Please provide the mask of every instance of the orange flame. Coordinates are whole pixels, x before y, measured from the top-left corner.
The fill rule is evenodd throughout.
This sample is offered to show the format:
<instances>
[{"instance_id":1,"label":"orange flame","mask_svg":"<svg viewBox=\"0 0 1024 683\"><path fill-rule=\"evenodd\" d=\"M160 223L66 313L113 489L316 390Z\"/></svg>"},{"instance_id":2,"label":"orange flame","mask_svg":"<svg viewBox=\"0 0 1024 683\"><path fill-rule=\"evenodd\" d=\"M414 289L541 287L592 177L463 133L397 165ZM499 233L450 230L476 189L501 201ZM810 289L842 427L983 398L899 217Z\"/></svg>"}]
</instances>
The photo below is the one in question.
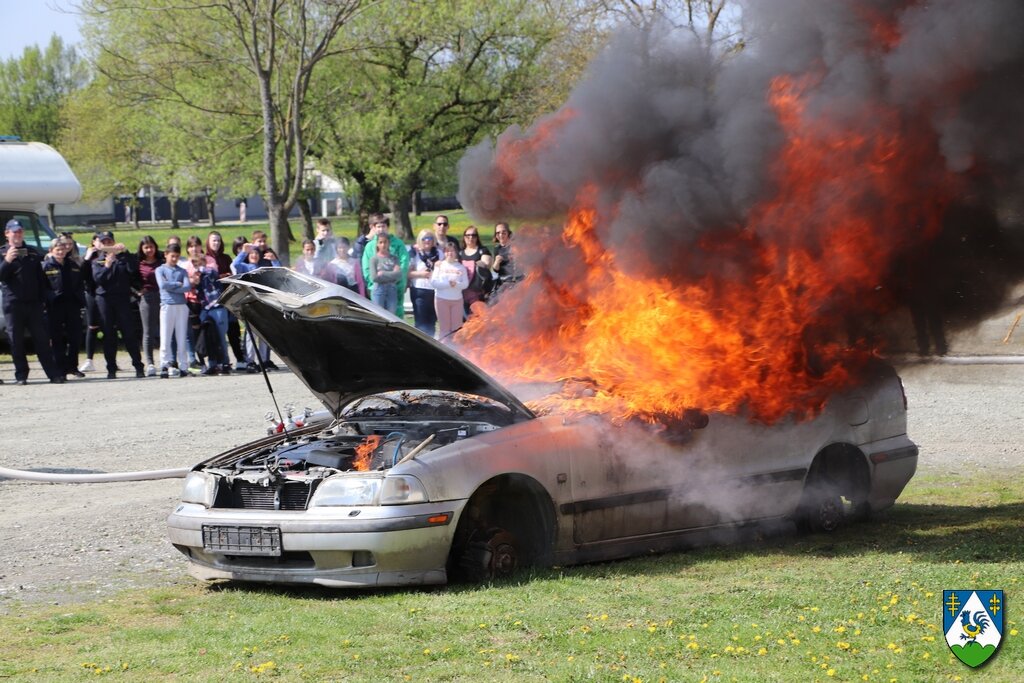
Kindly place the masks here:
<instances>
[{"instance_id":1,"label":"orange flame","mask_svg":"<svg viewBox=\"0 0 1024 683\"><path fill-rule=\"evenodd\" d=\"M359 446L355 446L356 456L352 467L357 471L369 471L371 462L372 455L380 444L382 439L381 435L368 435Z\"/></svg>"},{"instance_id":2,"label":"orange flame","mask_svg":"<svg viewBox=\"0 0 1024 683\"><path fill-rule=\"evenodd\" d=\"M935 143L902 123L894 111L876 111L812 118L806 115L805 93L814 80L779 77L768 94L786 138L775 167L776 194L751 210L745 226L701 240L700 251L735 264L729 272L672 280L623 271L601 241L603 223L611 217L598 213L600 188L590 186L580 193L561 234L561 244L545 233L528 237L530 250L572 249L585 266L585 274L568 284L555 281L538 267L493 306L468 320L457 338L467 356L505 381L584 380L591 389L547 398L532 405L536 410L603 412L618 420L680 418L687 408L743 414L769 424L791 414L801 419L818 413L830 395L856 382L856 372L878 352L876 341L849 324L886 313L894 300L883 284L896 257L937 233L952 181L943 170L922 178L922 155L935 154Z\"/></svg>"}]
</instances>

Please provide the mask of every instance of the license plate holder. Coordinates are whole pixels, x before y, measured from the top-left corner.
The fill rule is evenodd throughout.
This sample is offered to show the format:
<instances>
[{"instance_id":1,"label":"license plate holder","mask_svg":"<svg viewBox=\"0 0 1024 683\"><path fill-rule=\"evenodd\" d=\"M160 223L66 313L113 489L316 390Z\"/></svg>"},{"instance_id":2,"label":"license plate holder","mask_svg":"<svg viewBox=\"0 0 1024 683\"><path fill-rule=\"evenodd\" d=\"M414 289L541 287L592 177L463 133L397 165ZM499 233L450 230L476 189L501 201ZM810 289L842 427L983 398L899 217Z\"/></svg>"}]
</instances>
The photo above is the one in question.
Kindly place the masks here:
<instances>
[{"instance_id":1,"label":"license plate holder","mask_svg":"<svg viewBox=\"0 0 1024 683\"><path fill-rule=\"evenodd\" d=\"M281 556L281 535L280 528L267 526L238 526L202 525L204 551L229 555L252 556Z\"/></svg>"}]
</instances>

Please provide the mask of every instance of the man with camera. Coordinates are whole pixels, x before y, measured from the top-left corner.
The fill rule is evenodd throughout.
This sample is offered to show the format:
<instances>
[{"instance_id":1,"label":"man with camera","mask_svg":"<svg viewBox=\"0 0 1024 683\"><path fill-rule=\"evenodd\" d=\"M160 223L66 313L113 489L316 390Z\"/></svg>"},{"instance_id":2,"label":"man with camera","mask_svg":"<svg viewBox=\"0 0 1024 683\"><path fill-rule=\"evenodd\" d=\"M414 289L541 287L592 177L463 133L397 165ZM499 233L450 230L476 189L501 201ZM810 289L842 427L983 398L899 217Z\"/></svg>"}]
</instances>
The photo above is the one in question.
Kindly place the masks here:
<instances>
[{"instance_id":1,"label":"man with camera","mask_svg":"<svg viewBox=\"0 0 1024 683\"><path fill-rule=\"evenodd\" d=\"M59 374L54 363L48 331L44 315L44 305L48 283L42 269L42 254L24 243L24 227L18 219L12 219L5 226L6 245L0 252L0 287L3 293L3 303L6 327L15 369L15 384L26 385L29 369L25 347L25 331L29 331L33 337L35 350L40 363L52 383L64 383L64 377Z\"/></svg>"},{"instance_id":2,"label":"man with camera","mask_svg":"<svg viewBox=\"0 0 1024 683\"><path fill-rule=\"evenodd\" d=\"M92 261L92 273L96 288L96 301L102 323L103 335L103 346L108 379L116 379L117 330L119 330L136 372L136 377L141 378L145 376L139 345L138 329L131 305L131 286L138 273L138 264L135 256L122 244L115 244L112 231L100 232L98 250L103 256Z\"/></svg>"}]
</instances>

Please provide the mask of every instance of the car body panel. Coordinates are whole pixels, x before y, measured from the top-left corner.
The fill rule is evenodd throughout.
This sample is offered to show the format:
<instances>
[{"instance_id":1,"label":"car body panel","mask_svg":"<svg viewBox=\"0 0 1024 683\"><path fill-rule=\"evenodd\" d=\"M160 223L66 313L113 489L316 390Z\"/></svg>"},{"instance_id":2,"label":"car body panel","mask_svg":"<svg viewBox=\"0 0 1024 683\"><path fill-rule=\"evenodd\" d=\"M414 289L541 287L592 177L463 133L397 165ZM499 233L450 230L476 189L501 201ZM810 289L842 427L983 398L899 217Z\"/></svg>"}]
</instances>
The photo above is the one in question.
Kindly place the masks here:
<instances>
[{"instance_id":1,"label":"car body panel","mask_svg":"<svg viewBox=\"0 0 1024 683\"><path fill-rule=\"evenodd\" d=\"M346 586L396 585L445 582L451 568L472 557L466 550L488 528L525 526L544 561L568 564L681 548L753 525L769 525L793 518L807 505L807 490L828 464L831 473L851 474L853 502L880 510L892 504L914 472L918 450L907 436L904 398L898 376L883 363L865 383L831 399L816 417L764 425L740 416L700 414L671 426L632 421L616 424L595 415L534 415L507 391L449 349L365 302L284 270L246 281L236 278L227 293L230 308L257 328L337 417L328 429L313 427L249 444L196 465L195 471L214 478L219 491L210 506L184 501L169 518L171 541L188 556L195 577ZM318 507L314 489L343 481L417 481L427 502ZM277 559L237 557L204 546L202 525L269 528L281 532L281 554ZM287 497L280 489L307 481L306 509L239 509L230 490L275 486L275 506ZM441 370L412 370L410 362L387 365L369 358L373 346L356 338L368 331L373 342ZM371 471L354 472L357 453L376 438ZM321 339L304 352L295 340ZM372 367L360 375L353 368L362 360ZM344 362L322 356L355 354Z\"/></svg>"}]
</instances>

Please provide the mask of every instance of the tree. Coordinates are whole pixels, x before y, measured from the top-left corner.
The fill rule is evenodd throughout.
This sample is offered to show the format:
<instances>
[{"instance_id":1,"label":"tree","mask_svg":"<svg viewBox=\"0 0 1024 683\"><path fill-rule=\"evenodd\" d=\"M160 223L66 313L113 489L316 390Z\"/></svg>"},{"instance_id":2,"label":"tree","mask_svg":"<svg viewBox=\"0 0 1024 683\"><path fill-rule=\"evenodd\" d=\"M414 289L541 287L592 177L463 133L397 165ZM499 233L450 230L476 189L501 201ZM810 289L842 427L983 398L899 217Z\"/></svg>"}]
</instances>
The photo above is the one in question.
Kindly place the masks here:
<instances>
[{"instance_id":1,"label":"tree","mask_svg":"<svg viewBox=\"0 0 1024 683\"><path fill-rule=\"evenodd\" d=\"M443 0L432 3L381 3L362 13L351 25L344 39L350 42L349 51L335 59L317 76L317 91L323 94L322 137L310 137L310 147L322 162L340 176L354 178L361 188L364 211L377 209L375 198L385 201L396 219L396 232L406 240L412 237L409 215L412 195L443 166L451 173L458 155L469 145L533 114L529 95L543 77L541 54L567 31L565 3L539 3L528 0Z\"/></svg>"},{"instance_id":2,"label":"tree","mask_svg":"<svg viewBox=\"0 0 1024 683\"><path fill-rule=\"evenodd\" d=\"M261 144L263 185L270 218L271 243L287 263L289 231L287 216L302 192L305 166L305 138L309 124L306 107L310 84L320 63L339 52L335 36L360 8L361 0L224 0L211 2L168 0L139 3L129 0L84 0L81 9L87 20L83 34L100 57L98 67L131 105L148 102L182 105L195 111L197 117L227 118L248 123Z\"/></svg>"},{"instance_id":3,"label":"tree","mask_svg":"<svg viewBox=\"0 0 1024 683\"><path fill-rule=\"evenodd\" d=\"M59 140L62 151L83 184L83 196L89 200L99 200L114 196L129 196L129 206L136 207L138 190L150 182L152 169L147 161L147 149L152 146L144 110L118 106L106 79L101 76L94 80L85 88L73 94L64 105L65 125L61 131ZM136 221L138 211L132 211Z\"/></svg>"},{"instance_id":4,"label":"tree","mask_svg":"<svg viewBox=\"0 0 1024 683\"><path fill-rule=\"evenodd\" d=\"M80 59L74 47L65 47L60 37L54 34L44 51L35 46L26 47L21 56L0 63L0 102L5 103L0 109L0 130L5 134L18 135L23 139L55 144L58 136L61 108L68 97L86 84L89 75L86 63Z\"/></svg>"},{"instance_id":5,"label":"tree","mask_svg":"<svg viewBox=\"0 0 1024 683\"><path fill-rule=\"evenodd\" d=\"M738 3L727 0L598 0L598 5L605 11L608 18L614 21L622 21L637 27L645 27L656 21L664 21L677 30L684 30L693 34L704 47L721 55L726 55L744 49L745 39L741 27L741 16Z\"/></svg>"}]
</instances>

